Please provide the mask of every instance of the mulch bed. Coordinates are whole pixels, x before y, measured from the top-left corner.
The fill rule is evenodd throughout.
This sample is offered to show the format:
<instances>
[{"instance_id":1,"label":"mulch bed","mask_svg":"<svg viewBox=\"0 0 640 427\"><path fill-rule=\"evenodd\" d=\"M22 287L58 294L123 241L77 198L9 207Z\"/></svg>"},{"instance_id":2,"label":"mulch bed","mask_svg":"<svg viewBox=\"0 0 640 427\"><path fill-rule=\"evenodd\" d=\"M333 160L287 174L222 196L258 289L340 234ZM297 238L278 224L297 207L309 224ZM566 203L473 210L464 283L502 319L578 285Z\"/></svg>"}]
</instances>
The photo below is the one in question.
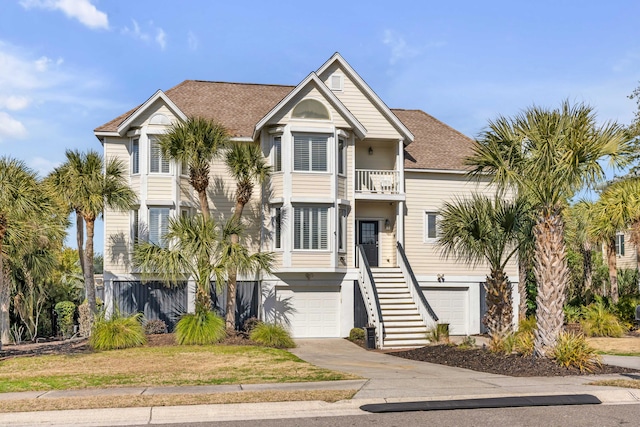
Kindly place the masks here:
<instances>
[{"instance_id":1,"label":"mulch bed","mask_svg":"<svg viewBox=\"0 0 640 427\"><path fill-rule=\"evenodd\" d=\"M508 355L491 352L482 348L468 349L463 349L453 345L434 345L406 351L389 352L388 354L408 359L457 367L483 372L519 377L585 375L590 373L582 372L577 369L560 367L550 359L541 358L525 357L515 354ZM590 374L609 374L638 372L632 369L608 365L603 365Z\"/></svg>"}]
</instances>

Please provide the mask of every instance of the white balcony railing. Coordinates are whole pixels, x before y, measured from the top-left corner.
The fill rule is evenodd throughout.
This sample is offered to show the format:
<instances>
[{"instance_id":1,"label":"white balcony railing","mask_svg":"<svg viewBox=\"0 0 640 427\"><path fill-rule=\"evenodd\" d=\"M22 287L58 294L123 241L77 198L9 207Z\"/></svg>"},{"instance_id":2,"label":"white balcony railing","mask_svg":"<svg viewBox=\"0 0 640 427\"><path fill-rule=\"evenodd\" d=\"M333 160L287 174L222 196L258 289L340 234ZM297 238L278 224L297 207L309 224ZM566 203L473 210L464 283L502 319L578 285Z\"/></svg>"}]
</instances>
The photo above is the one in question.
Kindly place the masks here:
<instances>
[{"instance_id":1,"label":"white balcony railing","mask_svg":"<svg viewBox=\"0 0 640 427\"><path fill-rule=\"evenodd\" d=\"M399 171L393 170L378 170L356 169L355 193L374 194L399 194Z\"/></svg>"}]
</instances>

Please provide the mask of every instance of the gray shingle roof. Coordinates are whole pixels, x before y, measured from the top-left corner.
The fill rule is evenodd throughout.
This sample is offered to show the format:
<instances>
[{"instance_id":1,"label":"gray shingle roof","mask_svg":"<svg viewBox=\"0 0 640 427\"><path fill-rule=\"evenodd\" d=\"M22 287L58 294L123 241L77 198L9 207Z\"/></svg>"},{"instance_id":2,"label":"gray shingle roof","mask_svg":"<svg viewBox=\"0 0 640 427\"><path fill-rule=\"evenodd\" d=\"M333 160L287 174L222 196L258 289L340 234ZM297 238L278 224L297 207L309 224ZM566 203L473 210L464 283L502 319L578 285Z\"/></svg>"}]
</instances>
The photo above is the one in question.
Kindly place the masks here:
<instances>
[{"instance_id":1,"label":"gray shingle roof","mask_svg":"<svg viewBox=\"0 0 640 427\"><path fill-rule=\"evenodd\" d=\"M199 116L215 120L223 124L234 137L250 137L257 122L261 119L296 86L215 82L187 80L164 92L186 116ZM392 111L415 136L414 140L405 150L405 169L465 170L463 159L471 154L472 140L466 136L424 112L420 110L391 109ZM139 106L96 128L94 132L115 132L120 124L137 110Z\"/></svg>"}]
</instances>

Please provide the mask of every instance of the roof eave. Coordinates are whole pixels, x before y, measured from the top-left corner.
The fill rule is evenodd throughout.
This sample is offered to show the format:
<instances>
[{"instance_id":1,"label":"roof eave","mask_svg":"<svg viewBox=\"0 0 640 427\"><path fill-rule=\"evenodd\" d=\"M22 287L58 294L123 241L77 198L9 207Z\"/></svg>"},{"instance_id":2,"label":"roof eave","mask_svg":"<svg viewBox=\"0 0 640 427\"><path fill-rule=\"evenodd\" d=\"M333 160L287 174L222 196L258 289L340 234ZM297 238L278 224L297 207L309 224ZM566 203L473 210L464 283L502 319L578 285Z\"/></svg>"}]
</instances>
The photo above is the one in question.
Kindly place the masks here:
<instances>
[{"instance_id":1,"label":"roof eave","mask_svg":"<svg viewBox=\"0 0 640 427\"><path fill-rule=\"evenodd\" d=\"M176 116L182 120L186 120L188 118L167 95L162 90L158 90L118 126L117 133L120 136L124 136L133 122L135 120L151 105L158 100L161 99Z\"/></svg>"}]
</instances>

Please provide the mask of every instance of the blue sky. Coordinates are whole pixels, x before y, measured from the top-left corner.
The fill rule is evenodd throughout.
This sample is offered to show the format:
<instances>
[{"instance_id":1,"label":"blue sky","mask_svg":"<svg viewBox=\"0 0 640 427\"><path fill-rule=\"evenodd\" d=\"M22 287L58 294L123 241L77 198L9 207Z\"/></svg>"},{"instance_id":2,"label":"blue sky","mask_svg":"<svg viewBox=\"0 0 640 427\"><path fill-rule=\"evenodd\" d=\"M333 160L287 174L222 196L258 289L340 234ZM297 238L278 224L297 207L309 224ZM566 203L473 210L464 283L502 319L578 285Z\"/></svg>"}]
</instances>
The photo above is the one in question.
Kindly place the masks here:
<instances>
[{"instance_id":1,"label":"blue sky","mask_svg":"<svg viewBox=\"0 0 640 427\"><path fill-rule=\"evenodd\" d=\"M509 116L533 104L554 107L564 99L588 103L597 109L599 119L631 123L636 103L626 98L640 82L640 2L634 0L598 1L545 1L528 2L502 1L325 1L321 2L259 1L2 0L0 19L0 154L19 158L43 175L63 161L65 149L102 149L91 130L146 100L158 89L168 89L186 79L281 84L296 84L338 50L381 98L392 108L414 108L423 110L472 137L499 114ZM97 228L96 250L102 251L102 228Z\"/></svg>"}]
</instances>

